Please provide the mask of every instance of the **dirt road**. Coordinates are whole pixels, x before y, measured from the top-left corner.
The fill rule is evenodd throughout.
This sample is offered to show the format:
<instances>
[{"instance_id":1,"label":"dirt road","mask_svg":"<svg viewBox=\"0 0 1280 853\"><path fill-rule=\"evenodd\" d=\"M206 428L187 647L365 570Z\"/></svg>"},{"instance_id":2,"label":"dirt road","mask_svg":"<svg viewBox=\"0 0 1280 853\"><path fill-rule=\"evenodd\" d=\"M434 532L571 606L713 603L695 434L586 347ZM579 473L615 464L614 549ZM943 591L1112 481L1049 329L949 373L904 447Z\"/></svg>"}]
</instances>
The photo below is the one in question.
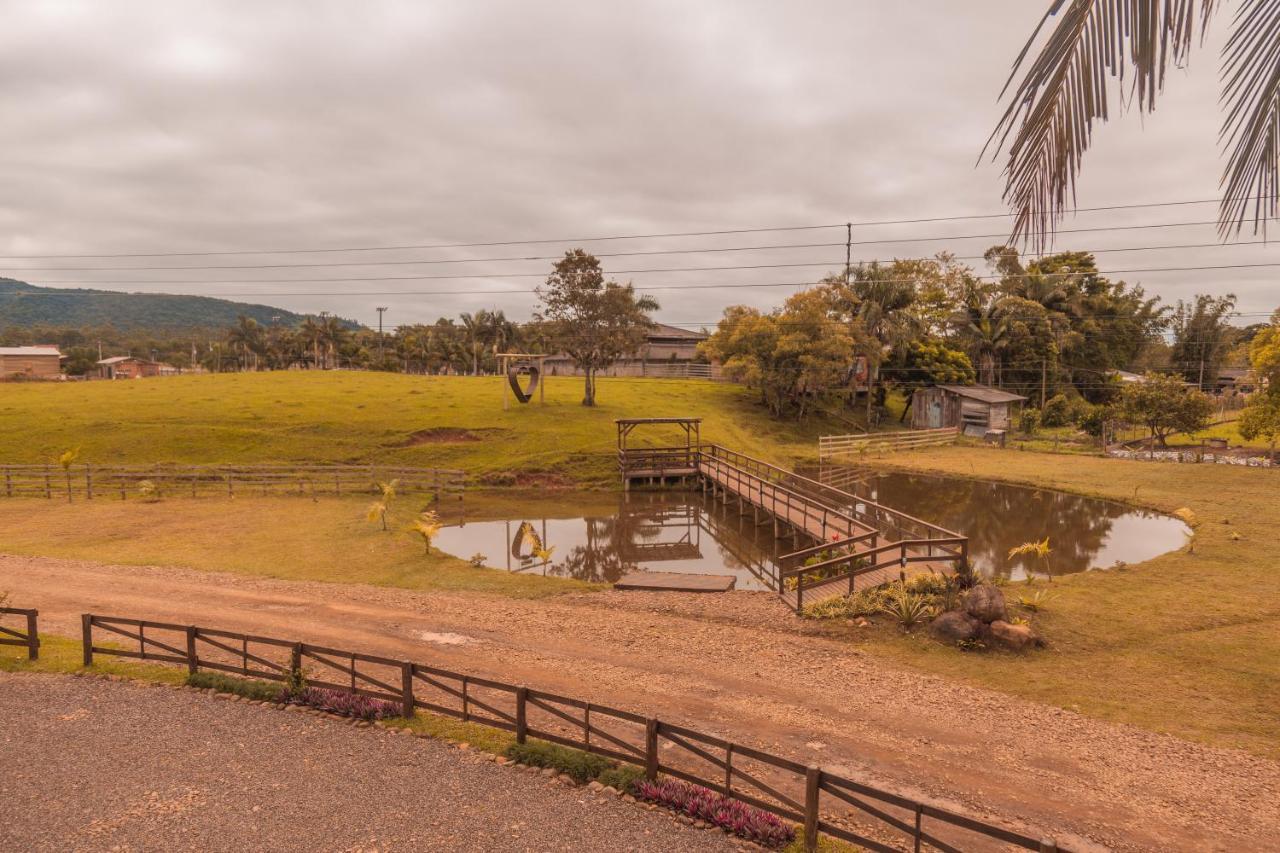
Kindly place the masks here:
<instances>
[{"instance_id":1,"label":"dirt road","mask_svg":"<svg viewBox=\"0 0 1280 853\"><path fill-rule=\"evenodd\" d=\"M729 594L728 600L655 593L603 593L530 601L370 587L285 582L171 568L114 566L42 558L0 557L0 585L24 605L40 608L43 630L75 634L82 611L199 624L405 657L659 715L981 816L990 816L1055 836L1080 850L1092 843L1123 850L1266 850L1280 834L1280 764L1236 751L1211 748L895 668L839 641L797 636L790 618L769 595Z\"/></svg>"},{"instance_id":2,"label":"dirt road","mask_svg":"<svg viewBox=\"0 0 1280 853\"><path fill-rule=\"evenodd\" d=\"M685 827L664 812L652 813L609 796L506 768L440 743L222 700L192 691L45 675L0 673L0 796L6 818L0 822L0 849L15 851L124 850L131 851L340 851L366 853L425 850L476 851L624 850L650 853L718 851L732 853L743 845L721 833Z\"/></svg>"}]
</instances>

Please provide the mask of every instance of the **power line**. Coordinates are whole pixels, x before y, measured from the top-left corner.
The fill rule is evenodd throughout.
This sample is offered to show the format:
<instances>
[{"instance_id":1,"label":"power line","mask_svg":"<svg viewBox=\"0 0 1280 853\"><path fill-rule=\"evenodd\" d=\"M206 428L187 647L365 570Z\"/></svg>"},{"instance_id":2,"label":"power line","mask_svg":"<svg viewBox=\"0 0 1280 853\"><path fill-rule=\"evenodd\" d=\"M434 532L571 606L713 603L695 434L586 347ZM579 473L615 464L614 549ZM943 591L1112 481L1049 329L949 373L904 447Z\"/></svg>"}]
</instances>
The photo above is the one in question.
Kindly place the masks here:
<instances>
[{"instance_id":1,"label":"power line","mask_svg":"<svg viewBox=\"0 0 1280 853\"><path fill-rule=\"evenodd\" d=\"M565 238L544 238L498 241L314 248L254 249L174 252L42 254L0 255L0 259L46 259L176 257L203 257L266 254L299 254L444 249L602 242L621 240L706 236L719 236L758 233L808 231L831 228L866 227L1005 218L1014 216L1008 212L988 214L972 214L902 219L888 219L806 225L774 226L749 228ZM1220 199L1185 200L1076 208L1071 212L1080 213L1170 207L1220 203ZM1214 221L1200 224L1218 224Z\"/></svg>"}]
</instances>

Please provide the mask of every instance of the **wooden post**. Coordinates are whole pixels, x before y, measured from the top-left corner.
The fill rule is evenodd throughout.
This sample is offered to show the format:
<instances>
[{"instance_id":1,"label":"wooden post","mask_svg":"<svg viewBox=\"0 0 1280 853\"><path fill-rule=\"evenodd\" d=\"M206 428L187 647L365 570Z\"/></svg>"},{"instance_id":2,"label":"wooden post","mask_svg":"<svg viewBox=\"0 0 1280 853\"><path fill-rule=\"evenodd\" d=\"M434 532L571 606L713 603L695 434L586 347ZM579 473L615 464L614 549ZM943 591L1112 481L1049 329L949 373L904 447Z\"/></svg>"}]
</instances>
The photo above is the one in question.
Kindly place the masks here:
<instances>
[{"instance_id":1,"label":"wooden post","mask_svg":"<svg viewBox=\"0 0 1280 853\"><path fill-rule=\"evenodd\" d=\"M198 660L196 650L196 629L193 625L186 628L186 650L187 662L189 674L195 674L198 670Z\"/></svg>"},{"instance_id":2,"label":"wooden post","mask_svg":"<svg viewBox=\"0 0 1280 853\"><path fill-rule=\"evenodd\" d=\"M527 694L528 690L527 687L521 686L516 688L516 742L523 745L527 739L527 721L526 712Z\"/></svg>"},{"instance_id":3,"label":"wooden post","mask_svg":"<svg viewBox=\"0 0 1280 853\"><path fill-rule=\"evenodd\" d=\"M295 643L291 650L290 669L292 685L297 685L301 683L302 663L302 643Z\"/></svg>"},{"instance_id":4,"label":"wooden post","mask_svg":"<svg viewBox=\"0 0 1280 853\"><path fill-rule=\"evenodd\" d=\"M413 665L409 662L401 662L402 697L402 715L408 719L413 718L415 713L415 702L413 688Z\"/></svg>"},{"instance_id":5,"label":"wooden post","mask_svg":"<svg viewBox=\"0 0 1280 853\"><path fill-rule=\"evenodd\" d=\"M92 614L82 614L82 629L83 665L85 668L92 666L93 660L92 637Z\"/></svg>"},{"instance_id":6,"label":"wooden post","mask_svg":"<svg viewBox=\"0 0 1280 853\"><path fill-rule=\"evenodd\" d=\"M10 468L6 466L4 470L5 472L6 493L8 497L12 497L13 493L12 476Z\"/></svg>"},{"instance_id":7,"label":"wooden post","mask_svg":"<svg viewBox=\"0 0 1280 853\"><path fill-rule=\"evenodd\" d=\"M26 615L26 627L28 651L28 656L30 660L37 660L39 647L40 643L38 633L38 610L30 610Z\"/></svg>"},{"instance_id":8,"label":"wooden post","mask_svg":"<svg viewBox=\"0 0 1280 853\"><path fill-rule=\"evenodd\" d=\"M48 464L44 465L45 496L47 499L51 498L51 483L50 470Z\"/></svg>"},{"instance_id":9,"label":"wooden post","mask_svg":"<svg viewBox=\"0 0 1280 853\"><path fill-rule=\"evenodd\" d=\"M659 721L655 718L649 718L646 725L646 753L645 778L651 780L656 780L659 766L658 745L658 731Z\"/></svg>"},{"instance_id":10,"label":"wooden post","mask_svg":"<svg viewBox=\"0 0 1280 853\"><path fill-rule=\"evenodd\" d=\"M86 463L85 472L85 477L87 500L93 500L93 490L91 466Z\"/></svg>"},{"instance_id":11,"label":"wooden post","mask_svg":"<svg viewBox=\"0 0 1280 853\"><path fill-rule=\"evenodd\" d=\"M1058 847L1055 840L1051 838L1041 839L1039 847L1040 853L1057 853Z\"/></svg>"},{"instance_id":12,"label":"wooden post","mask_svg":"<svg viewBox=\"0 0 1280 853\"><path fill-rule=\"evenodd\" d=\"M811 765L806 768L806 795L804 820L805 842L805 848L808 853L815 853L818 848L818 812L820 788L821 772L816 766Z\"/></svg>"}]
</instances>

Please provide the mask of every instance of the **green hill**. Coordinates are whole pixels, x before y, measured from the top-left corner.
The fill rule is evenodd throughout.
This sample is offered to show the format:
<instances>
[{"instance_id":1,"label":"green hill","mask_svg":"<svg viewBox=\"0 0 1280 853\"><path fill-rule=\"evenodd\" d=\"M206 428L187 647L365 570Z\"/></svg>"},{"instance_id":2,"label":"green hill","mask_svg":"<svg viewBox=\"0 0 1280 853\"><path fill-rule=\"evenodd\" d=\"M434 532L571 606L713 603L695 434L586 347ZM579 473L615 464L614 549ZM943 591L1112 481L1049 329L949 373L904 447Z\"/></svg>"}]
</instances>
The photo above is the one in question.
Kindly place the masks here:
<instances>
[{"instance_id":1,"label":"green hill","mask_svg":"<svg viewBox=\"0 0 1280 853\"><path fill-rule=\"evenodd\" d=\"M220 327L234 324L240 314L246 315L265 325L270 325L275 316L282 325L292 326L302 322L303 315L270 306L201 296L125 292L41 287L8 278L0 278L0 326L44 326L75 327L109 325L122 330L145 329L176 329Z\"/></svg>"}]
</instances>

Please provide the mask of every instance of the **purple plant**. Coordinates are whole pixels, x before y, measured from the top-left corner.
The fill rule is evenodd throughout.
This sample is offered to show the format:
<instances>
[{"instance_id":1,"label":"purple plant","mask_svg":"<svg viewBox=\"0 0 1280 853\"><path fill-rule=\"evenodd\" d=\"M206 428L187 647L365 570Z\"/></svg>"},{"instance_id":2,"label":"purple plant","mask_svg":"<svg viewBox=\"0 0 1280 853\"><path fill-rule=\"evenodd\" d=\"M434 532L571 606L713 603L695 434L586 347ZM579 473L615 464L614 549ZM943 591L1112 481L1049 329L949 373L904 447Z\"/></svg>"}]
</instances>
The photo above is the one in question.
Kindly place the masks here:
<instances>
[{"instance_id":1,"label":"purple plant","mask_svg":"<svg viewBox=\"0 0 1280 853\"><path fill-rule=\"evenodd\" d=\"M401 716L401 707L396 703L347 692L328 689L307 687L295 692L283 689L276 702L306 706L332 713L371 721Z\"/></svg>"},{"instance_id":2,"label":"purple plant","mask_svg":"<svg viewBox=\"0 0 1280 853\"><path fill-rule=\"evenodd\" d=\"M738 836L772 848L780 848L792 842L795 836L794 827L770 813L729 798L703 787L672 779L653 781L641 779L634 783L633 790L637 798L663 806L720 827Z\"/></svg>"}]
</instances>

